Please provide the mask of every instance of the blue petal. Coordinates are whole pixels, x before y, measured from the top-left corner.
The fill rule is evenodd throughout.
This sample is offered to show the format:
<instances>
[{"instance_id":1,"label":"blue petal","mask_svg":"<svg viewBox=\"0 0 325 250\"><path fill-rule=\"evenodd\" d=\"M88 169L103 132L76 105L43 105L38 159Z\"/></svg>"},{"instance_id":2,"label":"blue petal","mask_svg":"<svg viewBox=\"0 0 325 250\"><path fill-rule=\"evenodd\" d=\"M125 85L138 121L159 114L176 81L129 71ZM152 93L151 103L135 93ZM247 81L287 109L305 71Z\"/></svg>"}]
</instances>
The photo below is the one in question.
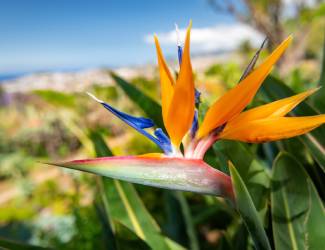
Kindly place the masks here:
<instances>
[{"instance_id":1,"label":"blue petal","mask_svg":"<svg viewBox=\"0 0 325 250\"><path fill-rule=\"evenodd\" d=\"M102 103L102 104L105 108L109 110L125 122L128 121L132 123L136 126L142 129L154 127L155 124L154 123L151 119L142 117L136 117L125 113L117 110L111 106L105 103Z\"/></svg>"},{"instance_id":2,"label":"blue petal","mask_svg":"<svg viewBox=\"0 0 325 250\"><path fill-rule=\"evenodd\" d=\"M110 111L122 120L133 127L135 126L136 127L142 129L146 128L150 128L154 126L154 124L152 120L148 118L141 117L137 117L129 115L123 112L117 110L108 104L103 102L104 103L101 103L106 109ZM131 125L132 123L133 125L133 126Z\"/></svg>"},{"instance_id":3,"label":"blue petal","mask_svg":"<svg viewBox=\"0 0 325 250\"><path fill-rule=\"evenodd\" d=\"M103 102L100 103L105 107L105 108L118 117L126 123L144 135L150 139L156 139L143 129L144 128L149 128L144 125L148 125L148 120L150 120L150 119L139 117L141 118L134 117L126 114L117 110L108 104ZM147 123L142 123L142 122L144 118ZM130 119L131 116L134 119Z\"/></svg>"},{"instance_id":4,"label":"blue petal","mask_svg":"<svg viewBox=\"0 0 325 250\"><path fill-rule=\"evenodd\" d=\"M108 110L130 126L132 127L152 141L158 146L166 153L168 154L168 153L172 152L171 145L169 149L167 139L170 142L168 137L161 130L161 133L158 132L160 138L157 138L152 135L143 129L152 127L156 124L150 119L142 117L135 117L120 111L114 108L110 105L98 99L94 96L92 94L88 93L89 97L90 96L105 107ZM164 134L166 138L162 138ZM155 135L157 136L155 131Z\"/></svg>"},{"instance_id":5,"label":"blue petal","mask_svg":"<svg viewBox=\"0 0 325 250\"><path fill-rule=\"evenodd\" d=\"M163 131L161 128L157 128L154 133L157 138L158 139L160 143L160 147L166 152L172 152L172 147L171 142L169 138Z\"/></svg>"},{"instance_id":6,"label":"blue petal","mask_svg":"<svg viewBox=\"0 0 325 250\"><path fill-rule=\"evenodd\" d=\"M182 61L182 47L181 46L177 46L178 48L178 57L179 65L181 65Z\"/></svg>"},{"instance_id":7,"label":"blue petal","mask_svg":"<svg viewBox=\"0 0 325 250\"><path fill-rule=\"evenodd\" d=\"M198 129L198 112L199 111L195 110L194 118L193 119L192 126L190 132L192 138L194 138Z\"/></svg>"}]
</instances>

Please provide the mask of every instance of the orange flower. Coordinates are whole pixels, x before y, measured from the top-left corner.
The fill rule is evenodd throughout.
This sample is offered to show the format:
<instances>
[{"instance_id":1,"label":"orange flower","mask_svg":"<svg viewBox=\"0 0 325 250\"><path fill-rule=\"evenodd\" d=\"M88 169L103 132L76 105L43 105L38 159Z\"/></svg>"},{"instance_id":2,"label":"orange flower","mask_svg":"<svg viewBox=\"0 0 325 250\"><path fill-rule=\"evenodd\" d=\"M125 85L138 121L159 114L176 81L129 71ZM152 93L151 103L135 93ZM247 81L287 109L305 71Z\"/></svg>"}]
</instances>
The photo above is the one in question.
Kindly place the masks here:
<instances>
[{"instance_id":1,"label":"orange flower","mask_svg":"<svg viewBox=\"0 0 325 250\"><path fill-rule=\"evenodd\" d=\"M157 36L155 38L160 76L162 107L162 116L168 136L159 128L152 134L145 130L154 126L153 122L150 118L137 117L121 112L103 101L90 94L99 103L116 116L158 145L164 153L151 153L139 156L107 157L85 160L80 160L64 163L52 163L56 165L81 170L105 176L142 184L171 189L184 190L208 194L221 195L233 199L233 192L230 177L205 163L203 158L207 149L220 139L227 139L255 143L283 139L303 134L325 123L325 115L302 117L285 117L293 108L310 95L314 93L315 89L242 112L254 97L259 88L275 64L293 39L289 37L278 46L274 51L263 63L250 73L245 72L240 83L226 93L209 108L200 127L198 119L198 107L200 103L200 94L195 88L190 56L190 40L191 22L187 30L184 48L178 42L178 53L180 65L180 70L176 81L170 72L162 53ZM249 71L254 65L254 60L247 70ZM183 144L184 154L179 148Z\"/></svg>"},{"instance_id":2,"label":"orange flower","mask_svg":"<svg viewBox=\"0 0 325 250\"><path fill-rule=\"evenodd\" d=\"M315 89L243 112L246 107L254 97L263 82L281 56L292 41L292 37L290 36L282 42L264 62L249 74L237 85L226 93L209 108L200 126L192 139L193 143L189 143L188 148L184 144L186 155L184 156L191 158L203 158L205 151L218 139L227 139L255 143L278 140L303 134L325 123L325 115L312 116L308 117L283 117L302 101L317 90ZM187 31L187 34L181 68L179 76L175 84L163 57L157 38L155 36L160 74L163 116L165 125L174 147L178 148L185 135L189 130L195 113L193 75L189 55L189 47L190 25Z\"/></svg>"}]
</instances>

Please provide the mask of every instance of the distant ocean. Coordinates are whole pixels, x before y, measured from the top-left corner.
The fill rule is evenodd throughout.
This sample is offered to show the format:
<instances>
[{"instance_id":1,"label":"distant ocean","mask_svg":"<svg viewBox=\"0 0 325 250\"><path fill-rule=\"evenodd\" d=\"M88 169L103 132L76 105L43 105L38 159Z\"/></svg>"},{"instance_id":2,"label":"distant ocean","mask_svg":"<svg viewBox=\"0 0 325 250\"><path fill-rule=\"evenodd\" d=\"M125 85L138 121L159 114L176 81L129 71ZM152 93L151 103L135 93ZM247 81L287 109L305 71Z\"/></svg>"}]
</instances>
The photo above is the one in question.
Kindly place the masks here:
<instances>
[{"instance_id":1,"label":"distant ocean","mask_svg":"<svg viewBox=\"0 0 325 250\"><path fill-rule=\"evenodd\" d=\"M4 74L0 74L0 85L1 83L2 82L8 80L10 80L18 78L27 74L29 74L25 72L23 73L19 72L21 73L16 73Z\"/></svg>"},{"instance_id":2,"label":"distant ocean","mask_svg":"<svg viewBox=\"0 0 325 250\"><path fill-rule=\"evenodd\" d=\"M83 70L94 68L99 68L103 67L105 68L108 66L100 66L98 67L73 67L59 68L45 69L30 71L17 72L9 73L5 73L1 74L0 72L0 84L4 81L9 80L13 80L20 77L36 73L40 73L67 72L77 72ZM115 67L111 67L109 68L113 68Z\"/></svg>"}]
</instances>

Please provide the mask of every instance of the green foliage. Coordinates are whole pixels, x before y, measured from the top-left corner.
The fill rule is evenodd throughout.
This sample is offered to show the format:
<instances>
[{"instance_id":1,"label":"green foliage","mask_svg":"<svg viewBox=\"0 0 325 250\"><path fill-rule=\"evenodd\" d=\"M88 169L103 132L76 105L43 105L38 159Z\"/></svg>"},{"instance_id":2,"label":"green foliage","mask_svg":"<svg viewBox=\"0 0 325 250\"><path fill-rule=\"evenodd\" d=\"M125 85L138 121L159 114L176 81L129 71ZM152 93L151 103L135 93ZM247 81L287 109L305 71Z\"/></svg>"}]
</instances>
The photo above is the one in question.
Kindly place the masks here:
<instances>
[{"instance_id":1,"label":"green foliage","mask_svg":"<svg viewBox=\"0 0 325 250\"><path fill-rule=\"evenodd\" d=\"M229 87L232 87L237 84L238 80L239 80L241 75L241 71L238 65L238 64L233 63L229 63L227 64L215 64L213 65L205 71L206 76L209 77L214 77L214 79L218 79Z\"/></svg>"},{"instance_id":2,"label":"green foliage","mask_svg":"<svg viewBox=\"0 0 325 250\"><path fill-rule=\"evenodd\" d=\"M142 92L136 87L130 83L119 77L113 73L111 73L111 75L115 81L118 86L122 88L122 89L129 98L143 110L146 115L152 119L158 127L164 128L161 115L161 108L159 104L154 100Z\"/></svg>"},{"instance_id":3,"label":"green foliage","mask_svg":"<svg viewBox=\"0 0 325 250\"><path fill-rule=\"evenodd\" d=\"M49 248L45 248L34 246L29 245L22 243L13 241L0 238L0 248L3 249L20 250L44 250Z\"/></svg>"},{"instance_id":4,"label":"green foliage","mask_svg":"<svg viewBox=\"0 0 325 250\"><path fill-rule=\"evenodd\" d=\"M144 77L138 76L140 77L133 78L130 82L144 93L149 96L153 99L157 99L158 95L159 96L157 91L158 91L159 88L156 87L159 86L159 79L149 79Z\"/></svg>"},{"instance_id":5,"label":"green foliage","mask_svg":"<svg viewBox=\"0 0 325 250\"><path fill-rule=\"evenodd\" d=\"M92 88L94 92L95 95L101 99L105 100L109 100L109 102L116 101L118 98L118 92L115 86L108 86L94 85Z\"/></svg>"},{"instance_id":6,"label":"green foliage","mask_svg":"<svg viewBox=\"0 0 325 250\"><path fill-rule=\"evenodd\" d=\"M272 193L271 197L272 211L272 220L275 248L280 250L283 249L322 249L322 240L325 236L325 224L320 222L325 220L325 212L324 207L310 178L300 163L293 157L287 154L280 154L275 160L273 168L272 179Z\"/></svg>"},{"instance_id":7,"label":"green foliage","mask_svg":"<svg viewBox=\"0 0 325 250\"><path fill-rule=\"evenodd\" d=\"M146 138L141 135L142 134L136 133L138 134L135 134L126 146L122 148L125 149L129 152L130 155L134 155L143 154L150 152L159 152L160 150L157 146ZM139 148L139 143L142 146L140 147Z\"/></svg>"},{"instance_id":8,"label":"green foliage","mask_svg":"<svg viewBox=\"0 0 325 250\"><path fill-rule=\"evenodd\" d=\"M60 92L51 90L37 90L33 92L47 102L52 104L56 106L63 107L67 107L71 108L75 106L75 98L73 95Z\"/></svg>"}]
</instances>

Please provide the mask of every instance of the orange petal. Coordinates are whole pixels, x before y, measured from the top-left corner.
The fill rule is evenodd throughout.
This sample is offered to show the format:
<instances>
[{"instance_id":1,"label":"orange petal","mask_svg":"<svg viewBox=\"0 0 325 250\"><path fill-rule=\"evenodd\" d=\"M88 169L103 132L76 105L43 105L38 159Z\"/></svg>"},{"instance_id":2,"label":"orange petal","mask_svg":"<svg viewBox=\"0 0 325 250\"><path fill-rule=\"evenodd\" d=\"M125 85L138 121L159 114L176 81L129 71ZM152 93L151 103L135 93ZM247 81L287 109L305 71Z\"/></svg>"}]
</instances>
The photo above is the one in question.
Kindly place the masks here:
<instances>
[{"instance_id":1,"label":"orange petal","mask_svg":"<svg viewBox=\"0 0 325 250\"><path fill-rule=\"evenodd\" d=\"M194 117L195 101L194 82L191 63L190 58L190 38L191 22L188 28L185 42L184 51L182 58L182 62L180 70L176 84L174 88L174 94L170 105L168 114L167 119L165 122L166 128L169 135L174 146L178 147L180 144L183 137L187 133L191 126Z\"/></svg>"},{"instance_id":2,"label":"orange petal","mask_svg":"<svg viewBox=\"0 0 325 250\"><path fill-rule=\"evenodd\" d=\"M142 158L140 157L149 158L161 158L165 156L165 154L161 153L147 153L145 154L138 155L135 157L139 157Z\"/></svg>"},{"instance_id":3,"label":"orange petal","mask_svg":"<svg viewBox=\"0 0 325 250\"><path fill-rule=\"evenodd\" d=\"M161 90L162 108L162 112L163 120L166 126L167 117L169 108L172 98L174 91L174 81L166 63L161 50L158 39L156 36L154 36L157 54L159 68L160 76Z\"/></svg>"},{"instance_id":4,"label":"orange petal","mask_svg":"<svg viewBox=\"0 0 325 250\"><path fill-rule=\"evenodd\" d=\"M315 88L287 98L272 102L268 104L257 107L244 112L228 122L226 127L224 131L230 130L235 127L250 121L266 118L276 117L280 117L284 116L294 108L301 102L306 98L318 90L320 88Z\"/></svg>"},{"instance_id":5,"label":"orange petal","mask_svg":"<svg viewBox=\"0 0 325 250\"><path fill-rule=\"evenodd\" d=\"M245 123L244 125L235 127L230 130L222 132L220 135L220 138L225 139L236 140L246 142L254 143L272 141L288 138L303 134L308 132L324 123L325 123L325 115L316 115L318 116L298 117L275 117L251 121Z\"/></svg>"},{"instance_id":6,"label":"orange petal","mask_svg":"<svg viewBox=\"0 0 325 250\"><path fill-rule=\"evenodd\" d=\"M280 57L291 42L292 37L290 36L278 46L266 60L243 80L237 85L225 94L217 101L210 107L198 132L198 137L202 137L206 135L214 129L228 121L240 113L249 103L252 100L260 86L271 70L273 65L277 62Z\"/></svg>"}]
</instances>

